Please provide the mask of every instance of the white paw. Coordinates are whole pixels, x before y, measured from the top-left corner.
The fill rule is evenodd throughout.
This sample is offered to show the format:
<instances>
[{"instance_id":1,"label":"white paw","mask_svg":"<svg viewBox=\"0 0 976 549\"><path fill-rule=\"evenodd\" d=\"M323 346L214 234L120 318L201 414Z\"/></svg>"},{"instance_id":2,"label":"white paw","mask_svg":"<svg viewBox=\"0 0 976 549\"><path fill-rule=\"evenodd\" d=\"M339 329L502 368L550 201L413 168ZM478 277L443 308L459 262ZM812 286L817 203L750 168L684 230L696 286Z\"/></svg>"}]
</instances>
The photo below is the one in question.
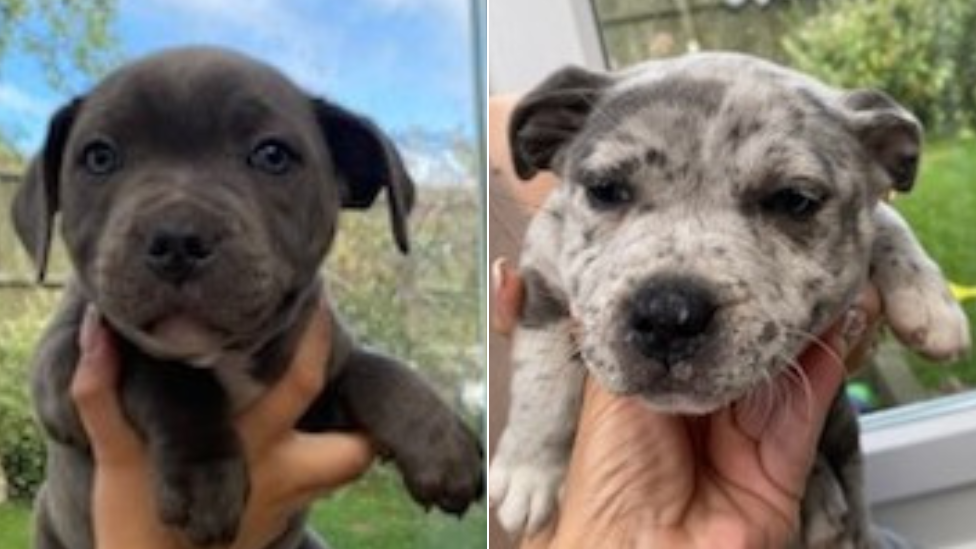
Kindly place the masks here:
<instances>
[{"instance_id":1,"label":"white paw","mask_svg":"<svg viewBox=\"0 0 976 549\"><path fill-rule=\"evenodd\" d=\"M510 467L496 459L491 467L489 475L489 498L499 521L506 530L513 534L532 535L547 523L555 509L564 474L564 467L554 464L525 463Z\"/></svg>"},{"instance_id":2,"label":"white paw","mask_svg":"<svg viewBox=\"0 0 976 549\"><path fill-rule=\"evenodd\" d=\"M971 341L968 320L961 307L946 289L922 288L911 288L905 287L886 296L884 305L888 322L898 339L909 348L930 359L940 361L954 361L969 353Z\"/></svg>"}]
</instances>

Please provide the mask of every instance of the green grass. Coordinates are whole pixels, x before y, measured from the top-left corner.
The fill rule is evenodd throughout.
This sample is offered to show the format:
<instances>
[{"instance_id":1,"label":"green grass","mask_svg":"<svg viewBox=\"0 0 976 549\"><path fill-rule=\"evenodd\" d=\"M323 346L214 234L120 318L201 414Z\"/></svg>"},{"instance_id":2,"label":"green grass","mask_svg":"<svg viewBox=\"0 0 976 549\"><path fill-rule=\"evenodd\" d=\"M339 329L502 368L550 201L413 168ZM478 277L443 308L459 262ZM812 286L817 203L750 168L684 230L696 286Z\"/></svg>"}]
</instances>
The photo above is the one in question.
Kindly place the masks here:
<instances>
[{"instance_id":1,"label":"green grass","mask_svg":"<svg viewBox=\"0 0 976 549\"><path fill-rule=\"evenodd\" d=\"M4 504L0 506L0 547L7 549L25 549L29 547L31 525L30 510L28 506L21 504Z\"/></svg>"},{"instance_id":2,"label":"green grass","mask_svg":"<svg viewBox=\"0 0 976 549\"><path fill-rule=\"evenodd\" d=\"M487 520L484 506L480 505L470 510L462 520L438 511L426 512L405 496L399 480L387 467L364 478L350 489L335 494L316 506L312 521L316 530L322 533L335 549L351 548L358 549L414 548L421 549L472 549L485 547Z\"/></svg>"},{"instance_id":3,"label":"green grass","mask_svg":"<svg viewBox=\"0 0 976 549\"><path fill-rule=\"evenodd\" d=\"M895 201L896 208L903 213L930 254L941 266L947 278L958 284L976 286L976 233L973 229L976 221L976 139L970 137L929 143L926 147L918 183L912 193ZM970 357L950 367L934 366L913 355L908 358L914 372L924 387L936 393L960 390L976 386L976 358ZM970 320L972 334L976 341L976 301L964 302L964 307Z\"/></svg>"},{"instance_id":4,"label":"green grass","mask_svg":"<svg viewBox=\"0 0 976 549\"><path fill-rule=\"evenodd\" d=\"M336 493L314 507L312 518L313 527L325 537L333 549L471 549L484 547L486 538L486 514L484 506L474 507L462 520L436 511L426 513L406 496L398 478L386 466L376 470L352 486ZM27 549L31 524L29 507L24 504L0 504L0 549Z\"/></svg>"}]
</instances>

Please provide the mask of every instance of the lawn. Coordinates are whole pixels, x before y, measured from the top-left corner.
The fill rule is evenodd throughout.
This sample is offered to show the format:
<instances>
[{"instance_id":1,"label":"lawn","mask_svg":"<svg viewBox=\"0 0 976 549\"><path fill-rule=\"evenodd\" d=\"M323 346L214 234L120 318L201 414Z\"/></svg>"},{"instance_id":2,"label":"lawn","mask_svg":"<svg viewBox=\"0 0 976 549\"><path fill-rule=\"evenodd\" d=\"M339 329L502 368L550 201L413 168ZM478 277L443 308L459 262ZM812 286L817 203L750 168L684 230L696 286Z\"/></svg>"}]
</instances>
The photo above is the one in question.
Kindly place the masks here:
<instances>
[{"instance_id":1,"label":"lawn","mask_svg":"<svg viewBox=\"0 0 976 549\"><path fill-rule=\"evenodd\" d=\"M896 200L895 205L906 217L927 250L942 267L947 278L957 284L976 287L976 234L973 229L976 221L976 138L966 138L933 142L926 146L918 183L912 193ZM963 390L976 386L976 359L972 356L950 367L934 366L912 355L909 361L916 376L925 388L937 393ZM976 300L964 301L964 307L970 319L971 333L976 337Z\"/></svg>"},{"instance_id":2,"label":"lawn","mask_svg":"<svg viewBox=\"0 0 976 549\"><path fill-rule=\"evenodd\" d=\"M486 514L484 506L474 507L463 520L438 512L426 513L406 496L395 474L383 466L351 487L336 493L315 507L312 518L313 527L323 535L334 549L471 549L484 547L486 536ZM28 506L20 504L0 505L0 549L17 549L29 547L30 514Z\"/></svg>"},{"instance_id":3,"label":"lawn","mask_svg":"<svg viewBox=\"0 0 976 549\"><path fill-rule=\"evenodd\" d=\"M29 508L25 505L11 504L2 504L0 507L0 547L7 549L25 549L29 547L30 531L31 524Z\"/></svg>"}]
</instances>

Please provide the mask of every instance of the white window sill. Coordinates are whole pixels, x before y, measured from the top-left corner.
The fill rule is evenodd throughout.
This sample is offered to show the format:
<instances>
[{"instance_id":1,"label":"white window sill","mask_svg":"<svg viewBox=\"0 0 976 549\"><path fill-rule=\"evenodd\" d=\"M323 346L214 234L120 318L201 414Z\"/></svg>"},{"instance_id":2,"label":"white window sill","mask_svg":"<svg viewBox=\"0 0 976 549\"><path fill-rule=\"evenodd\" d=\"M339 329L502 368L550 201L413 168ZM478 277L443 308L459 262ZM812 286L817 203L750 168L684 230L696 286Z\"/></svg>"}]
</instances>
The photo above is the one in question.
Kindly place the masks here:
<instances>
[{"instance_id":1,"label":"white window sill","mask_svg":"<svg viewBox=\"0 0 976 549\"><path fill-rule=\"evenodd\" d=\"M868 501L875 505L924 496L939 491L976 483L976 394L968 393L911 404L861 417L861 440L866 462L866 494Z\"/></svg>"}]
</instances>

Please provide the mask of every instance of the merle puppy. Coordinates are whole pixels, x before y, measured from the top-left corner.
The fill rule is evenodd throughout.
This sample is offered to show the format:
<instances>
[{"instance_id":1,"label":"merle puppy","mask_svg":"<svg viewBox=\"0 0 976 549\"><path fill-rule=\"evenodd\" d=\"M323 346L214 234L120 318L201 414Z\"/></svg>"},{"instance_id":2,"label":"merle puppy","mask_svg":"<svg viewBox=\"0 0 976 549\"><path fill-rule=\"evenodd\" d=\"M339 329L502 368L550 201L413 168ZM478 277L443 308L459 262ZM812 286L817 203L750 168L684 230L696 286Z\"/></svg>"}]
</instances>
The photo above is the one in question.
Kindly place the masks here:
<instances>
[{"instance_id":1,"label":"merle puppy","mask_svg":"<svg viewBox=\"0 0 976 549\"><path fill-rule=\"evenodd\" d=\"M529 227L520 267L526 288L526 302L514 342L514 379L510 419L491 468L490 491L501 521L511 530L534 531L549 519L561 486L575 430L585 371L613 393L639 396L657 410L675 414L703 415L769 388L771 379L795 367L795 358L846 309L869 279L879 288L893 332L911 348L935 359L953 359L970 348L967 321L941 276L899 215L881 199L894 190L908 191L914 182L921 145L921 128L913 116L881 91L833 89L803 74L752 57L714 53L651 62L615 75L568 68L553 75L523 99L511 117L510 139L516 170L522 178L550 168L563 179ZM843 397L838 398L829 418L803 503L802 529L795 542L806 547L867 547L872 543L867 510L861 495L857 424Z\"/></svg>"}]
</instances>

